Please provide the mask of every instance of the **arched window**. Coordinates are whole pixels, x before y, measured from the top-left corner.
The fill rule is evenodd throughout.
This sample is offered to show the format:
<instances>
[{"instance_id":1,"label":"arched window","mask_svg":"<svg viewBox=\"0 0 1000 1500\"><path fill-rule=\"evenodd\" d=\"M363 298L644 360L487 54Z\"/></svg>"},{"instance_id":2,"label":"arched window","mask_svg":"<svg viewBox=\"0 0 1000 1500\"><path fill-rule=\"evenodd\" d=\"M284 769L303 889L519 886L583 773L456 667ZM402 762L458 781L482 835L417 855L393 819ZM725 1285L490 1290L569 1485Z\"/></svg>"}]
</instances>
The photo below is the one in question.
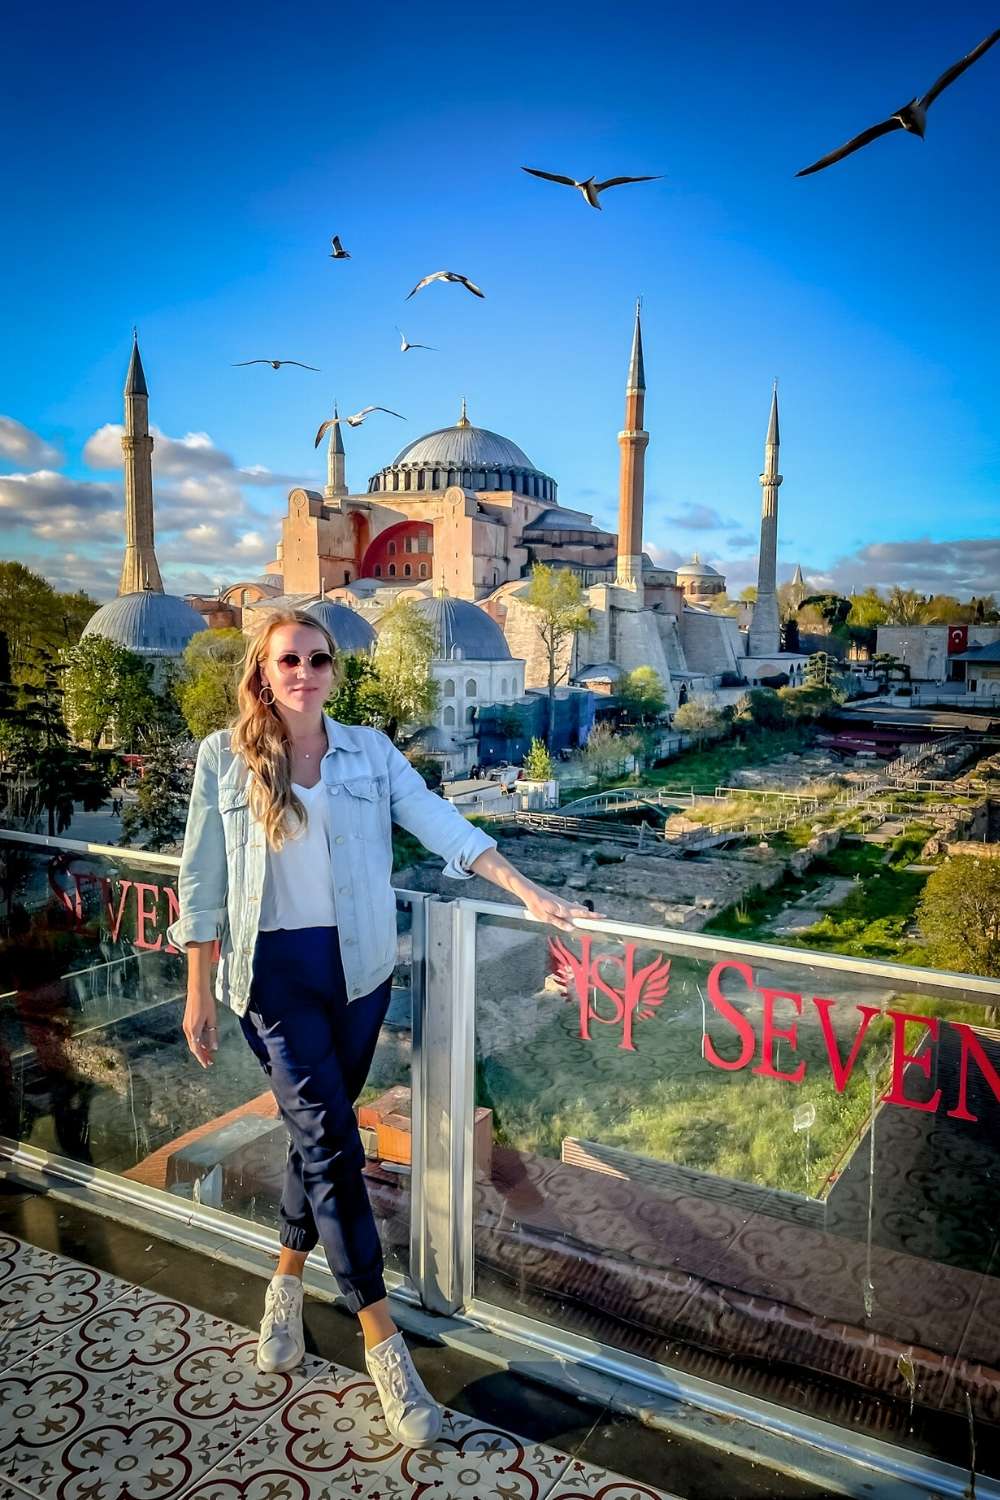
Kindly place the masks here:
<instances>
[{"instance_id":1,"label":"arched window","mask_svg":"<svg viewBox=\"0 0 1000 1500\"><path fill-rule=\"evenodd\" d=\"M417 487L420 491L424 490L425 486L426 471L422 469L418 471L417 480Z\"/></svg>"},{"instance_id":2,"label":"arched window","mask_svg":"<svg viewBox=\"0 0 1000 1500\"><path fill-rule=\"evenodd\" d=\"M374 577L381 577L382 572L381 565L375 565L374 570Z\"/></svg>"},{"instance_id":3,"label":"arched window","mask_svg":"<svg viewBox=\"0 0 1000 1500\"><path fill-rule=\"evenodd\" d=\"M389 554L395 554L397 549L395 540L390 540L387 545L387 550Z\"/></svg>"},{"instance_id":4,"label":"arched window","mask_svg":"<svg viewBox=\"0 0 1000 1500\"><path fill-rule=\"evenodd\" d=\"M388 567L388 572L389 576L396 577L396 565L392 562Z\"/></svg>"},{"instance_id":5,"label":"arched window","mask_svg":"<svg viewBox=\"0 0 1000 1500\"><path fill-rule=\"evenodd\" d=\"M419 576L425 579L428 575L428 567L426 563L419 563Z\"/></svg>"},{"instance_id":6,"label":"arched window","mask_svg":"<svg viewBox=\"0 0 1000 1500\"><path fill-rule=\"evenodd\" d=\"M467 706L465 717L466 723L471 725L474 721L476 710L475 706Z\"/></svg>"},{"instance_id":7,"label":"arched window","mask_svg":"<svg viewBox=\"0 0 1000 1500\"><path fill-rule=\"evenodd\" d=\"M404 566L404 575L409 578L412 574L412 568L411 564L407 563Z\"/></svg>"},{"instance_id":8,"label":"arched window","mask_svg":"<svg viewBox=\"0 0 1000 1500\"><path fill-rule=\"evenodd\" d=\"M446 705L443 712L443 723L447 726L454 726L456 721L455 716L455 708L451 705Z\"/></svg>"},{"instance_id":9,"label":"arched window","mask_svg":"<svg viewBox=\"0 0 1000 1500\"><path fill-rule=\"evenodd\" d=\"M351 579L350 571L345 569L344 576L344 584L347 585L350 583Z\"/></svg>"},{"instance_id":10,"label":"arched window","mask_svg":"<svg viewBox=\"0 0 1000 1500\"><path fill-rule=\"evenodd\" d=\"M500 687L501 696L506 696L508 692L508 680L502 677Z\"/></svg>"},{"instance_id":11,"label":"arched window","mask_svg":"<svg viewBox=\"0 0 1000 1500\"><path fill-rule=\"evenodd\" d=\"M445 697L455 697L455 682L451 679L445 680L443 689Z\"/></svg>"},{"instance_id":12,"label":"arched window","mask_svg":"<svg viewBox=\"0 0 1000 1500\"><path fill-rule=\"evenodd\" d=\"M467 697L473 697L477 695L477 685L476 680L472 678L467 678L465 685L465 693Z\"/></svg>"},{"instance_id":13,"label":"arched window","mask_svg":"<svg viewBox=\"0 0 1000 1500\"><path fill-rule=\"evenodd\" d=\"M434 543L433 532L428 532L424 540L424 550L429 554L433 555L434 549Z\"/></svg>"}]
</instances>

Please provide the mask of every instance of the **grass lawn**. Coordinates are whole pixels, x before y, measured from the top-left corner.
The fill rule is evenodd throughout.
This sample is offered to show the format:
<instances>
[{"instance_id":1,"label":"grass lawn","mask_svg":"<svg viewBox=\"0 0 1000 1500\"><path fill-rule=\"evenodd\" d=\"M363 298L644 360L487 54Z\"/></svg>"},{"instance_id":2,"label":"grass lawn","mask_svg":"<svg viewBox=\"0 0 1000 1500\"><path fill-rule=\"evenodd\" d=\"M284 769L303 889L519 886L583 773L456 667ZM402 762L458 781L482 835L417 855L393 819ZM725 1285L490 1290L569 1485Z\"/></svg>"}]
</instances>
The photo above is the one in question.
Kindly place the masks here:
<instances>
[{"instance_id":1,"label":"grass lawn","mask_svg":"<svg viewBox=\"0 0 1000 1500\"><path fill-rule=\"evenodd\" d=\"M842 844L816 863L801 877L789 876L777 886L730 907L707 924L705 931L760 941L773 938L773 922L789 901L835 877L857 879L857 889L812 927L802 933L780 936L781 945L907 962L921 962L921 949L908 934L927 876L904 868L916 859L931 830L929 825L912 825L887 847L863 843Z\"/></svg>"},{"instance_id":2,"label":"grass lawn","mask_svg":"<svg viewBox=\"0 0 1000 1500\"><path fill-rule=\"evenodd\" d=\"M794 728L783 732L764 735L748 733L745 744L729 739L701 749L689 749L669 761L636 774L615 778L587 791L605 790L620 786L637 785L665 788L687 793L690 788L713 790L718 785L729 785L736 771L769 763L790 752L800 752L813 744L815 736L812 729ZM575 787L567 796L568 801L583 794Z\"/></svg>"}]
</instances>

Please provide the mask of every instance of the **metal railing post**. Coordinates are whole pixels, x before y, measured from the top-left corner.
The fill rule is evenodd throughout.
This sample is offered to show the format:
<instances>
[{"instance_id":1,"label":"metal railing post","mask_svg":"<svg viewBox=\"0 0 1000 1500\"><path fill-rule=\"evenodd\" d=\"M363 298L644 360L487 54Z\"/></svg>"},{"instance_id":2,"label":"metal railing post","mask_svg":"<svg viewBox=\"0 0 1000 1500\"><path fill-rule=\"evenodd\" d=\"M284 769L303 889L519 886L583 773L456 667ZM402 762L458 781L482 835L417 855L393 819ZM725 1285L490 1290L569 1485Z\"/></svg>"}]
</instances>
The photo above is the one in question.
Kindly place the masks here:
<instances>
[{"instance_id":1,"label":"metal railing post","mask_svg":"<svg viewBox=\"0 0 1000 1500\"><path fill-rule=\"evenodd\" d=\"M427 904L426 966L420 1034L419 1144L415 1142L414 1174L419 1169L422 1178L413 1199L411 1278L423 1304L432 1311L448 1315L459 1309L470 1293L472 1273L472 1138L474 1095L475 912L452 902L432 901Z\"/></svg>"}]
</instances>

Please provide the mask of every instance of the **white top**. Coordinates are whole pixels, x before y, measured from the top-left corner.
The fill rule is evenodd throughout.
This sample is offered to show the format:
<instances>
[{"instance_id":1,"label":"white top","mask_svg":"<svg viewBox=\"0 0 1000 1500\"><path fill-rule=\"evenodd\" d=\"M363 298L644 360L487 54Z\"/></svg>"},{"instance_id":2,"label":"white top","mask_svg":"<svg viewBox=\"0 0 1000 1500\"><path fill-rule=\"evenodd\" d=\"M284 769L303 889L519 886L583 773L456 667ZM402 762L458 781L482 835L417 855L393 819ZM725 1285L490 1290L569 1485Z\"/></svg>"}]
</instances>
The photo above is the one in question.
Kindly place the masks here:
<instances>
[{"instance_id":1,"label":"white top","mask_svg":"<svg viewBox=\"0 0 1000 1500\"><path fill-rule=\"evenodd\" d=\"M321 780L311 789L293 783L293 788L305 808L307 821L304 827L287 837L280 852L267 849L259 928L263 931L337 925L336 911L331 866L329 792Z\"/></svg>"}]
</instances>

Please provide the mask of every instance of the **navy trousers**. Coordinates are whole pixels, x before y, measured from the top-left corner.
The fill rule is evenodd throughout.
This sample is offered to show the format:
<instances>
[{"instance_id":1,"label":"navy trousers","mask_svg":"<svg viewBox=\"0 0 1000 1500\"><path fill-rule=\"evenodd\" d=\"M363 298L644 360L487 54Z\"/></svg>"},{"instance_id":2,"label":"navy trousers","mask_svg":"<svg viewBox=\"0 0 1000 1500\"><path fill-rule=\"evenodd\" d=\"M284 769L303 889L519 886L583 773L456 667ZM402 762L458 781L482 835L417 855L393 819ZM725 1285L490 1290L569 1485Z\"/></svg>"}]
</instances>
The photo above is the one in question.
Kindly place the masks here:
<instances>
[{"instance_id":1,"label":"navy trousers","mask_svg":"<svg viewBox=\"0 0 1000 1500\"><path fill-rule=\"evenodd\" d=\"M320 1240L341 1292L354 1313L384 1297L383 1256L362 1171L365 1159L353 1106L367 1078L390 997L391 976L372 993L348 1003L336 927L259 932L256 946L249 1006L240 1026L268 1076L290 1139L280 1214L282 1246L309 1252Z\"/></svg>"}]
</instances>

